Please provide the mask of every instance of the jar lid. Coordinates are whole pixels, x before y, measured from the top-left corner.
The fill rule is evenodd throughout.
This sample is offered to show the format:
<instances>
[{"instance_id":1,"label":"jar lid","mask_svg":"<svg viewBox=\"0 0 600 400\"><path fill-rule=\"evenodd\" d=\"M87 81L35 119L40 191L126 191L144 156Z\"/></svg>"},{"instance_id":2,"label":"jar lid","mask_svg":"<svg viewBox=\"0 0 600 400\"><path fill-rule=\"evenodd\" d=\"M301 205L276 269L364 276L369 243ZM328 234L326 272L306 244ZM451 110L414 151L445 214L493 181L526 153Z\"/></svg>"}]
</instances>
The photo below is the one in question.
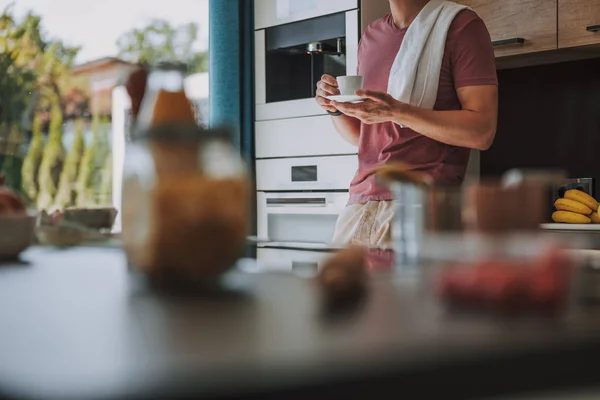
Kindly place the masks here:
<instances>
[{"instance_id":1,"label":"jar lid","mask_svg":"<svg viewBox=\"0 0 600 400\"><path fill-rule=\"evenodd\" d=\"M183 72L181 73L185 73L189 70L187 64L179 61L169 60L159 60L152 68L152 70L167 70L174 71L172 70Z\"/></svg>"},{"instance_id":2,"label":"jar lid","mask_svg":"<svg viewBox=\"0 0 600 400\"><path fill-rule=\"evenodd\" d=\"M223 140L231 142L233 136L231 130L222 128L218 129L204 129L200 127L188 124L159 124L143 130L137 130L132 137L134 141L151 141L180 142L184 141L189 142L202 142L208 140Z\"/></svg>"}]
</instances>

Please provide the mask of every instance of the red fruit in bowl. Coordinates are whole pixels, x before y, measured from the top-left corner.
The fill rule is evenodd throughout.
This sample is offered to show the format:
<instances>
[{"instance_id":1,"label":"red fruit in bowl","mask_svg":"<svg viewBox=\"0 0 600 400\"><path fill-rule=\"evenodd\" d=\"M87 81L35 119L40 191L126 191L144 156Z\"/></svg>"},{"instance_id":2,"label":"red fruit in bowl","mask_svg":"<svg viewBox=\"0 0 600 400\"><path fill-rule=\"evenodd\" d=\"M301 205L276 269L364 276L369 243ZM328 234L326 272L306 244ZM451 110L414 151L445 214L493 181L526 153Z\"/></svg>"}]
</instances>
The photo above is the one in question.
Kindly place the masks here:
<instances>
[{"instance_id":1,"label":"red fruit in bowl","mask_svg":"<svg viewBox=\"0 0 600 400\"><path fill-rule=\"evenodd\" d=\"M570 278L575 266L574 259L565 251L561 249L552 249L540 258L537 263L537 268L544 270L549 271L566 278Z\"/></svg>"},{"instance_id":2,"label":"red fruit in bowl","mask_svg":"<svg viewBox=\"0 0 600 400\"><path fill-rule=\"evenodd\" d=\"M529 275L529 284L531 299L535 307L547 311L555 311L565 304L567 297L572 274L575 266L573 259L565 252L560 250L553 250L538 260L536 267L532 269Z\"/></svg>"},{"instance_id":3,"label":"red fruit in bowl","mask_svg":"<svg viewBox=\"0 0 600 400\"><path fill-rule=\"evenodd\" d=\"M485 306L499 311L508 312L515 311L525 306L526 293L525 284L523 276L523 266L521 262L503 261L499 261L485 267L487 269L482 274L481 280L479 284L481 300Z\"/></svg>"},{"instance_id":4,"label":"red fruit in bowl","mask_svg":"<svg viewBox=\"0 0 600 400\"><path fill-rule=\"evenodd\" d=\"M554 275L546 271L539 271L538 273L531 275L532 281L530 287L530 293L533 306L537 309L549 311L555 310L564 303L566 292L564 284Z\"/></svg>"},{"instance_id":5,"label":"red fruit in bowl","mask_svg":"<svg viewBox=\"0 0 600 400\"><path fill-rule=\"evenodd\" d=\"M524 274L525 266L523 262L504 260L496 260L488 259L469 265L448 269L442 274L438 283L438 293L442 299L451 303L463 305L470 308L489 309L504 312L510 312L526 306L526 287Z\"/></svg>"},{"instance_id":6,"label":"red fruit in bowl","mask_svg":"<svg viewBox=\"0 0 600 400\"><path fill-rule=\"evenodd\" d=\"M473 291L477 276L476 271L472 266L449 266L442 271L438 277L436 287L438 296L449 301L462 303L471 301L475 294L474 289Z\"/></svg>"}]
</instances>

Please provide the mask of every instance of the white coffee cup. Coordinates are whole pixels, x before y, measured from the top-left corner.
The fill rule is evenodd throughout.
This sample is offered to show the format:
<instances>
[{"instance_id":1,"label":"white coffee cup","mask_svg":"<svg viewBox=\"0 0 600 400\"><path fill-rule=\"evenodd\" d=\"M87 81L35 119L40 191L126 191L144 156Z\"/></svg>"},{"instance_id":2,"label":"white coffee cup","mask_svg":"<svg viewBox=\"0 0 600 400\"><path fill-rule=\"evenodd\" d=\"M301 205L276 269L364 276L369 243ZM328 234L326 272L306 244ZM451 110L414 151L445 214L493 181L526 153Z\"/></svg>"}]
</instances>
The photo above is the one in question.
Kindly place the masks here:
<instances>
[{"instance_id":1,"label":"white coffee cup","mask_svg":"<svg viewBox=\"0 0 600 400\"><path fill-rule=\"evenodd\" d=\"M340 95L347 96L351 96L355 95L355 91L359 90L363 88L364 80L364 76L353 75L355 76L340 76L336 78L338 84L338 88L340 92Z\"/></svg>"}]
</instances>

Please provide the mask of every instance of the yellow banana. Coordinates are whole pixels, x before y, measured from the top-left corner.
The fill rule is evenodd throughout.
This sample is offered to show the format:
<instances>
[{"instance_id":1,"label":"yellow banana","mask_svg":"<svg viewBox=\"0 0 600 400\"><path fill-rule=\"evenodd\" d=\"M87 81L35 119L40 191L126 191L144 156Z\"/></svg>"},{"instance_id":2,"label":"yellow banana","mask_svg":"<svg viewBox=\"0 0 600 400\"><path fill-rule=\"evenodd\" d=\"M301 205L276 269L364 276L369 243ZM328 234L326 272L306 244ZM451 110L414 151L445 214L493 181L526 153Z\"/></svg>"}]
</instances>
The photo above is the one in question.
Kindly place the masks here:
<instances>
[{"instance_id":1,"label":"yellow banana","mask_svg":"<svg viewBox=\"0 0 600 400\"><path fill-rule=\"evenodd\" d=\"M600 214L597 212L593 212L590 217L591 220L593 224L600 224Z\"/></svg>"},{"instance_id":2,"label":"yellow banana","mask_svg":"<svg viewBox=\"0 0 600 400\"><path fill-rule=\"evenodd\" d=\"M558 223L581 224L591 224L591 219L586 216L579 214L567 211L555 211L552 216L553 221Z\"/></svg>"},{"instance_id":3,"label":"yellow banana","mask_svg":"<svg viewBox=\"0 0 600 400\"><path fill-rule=\"evenodd\" d=\"M557 210L562 211L568 211L577 213L585 215L589 215L592 213L592 209L585 205L577 201L569 199L564 198L560 198L555 201L554 205Z\"/></svg>"},{"instance_id":4,"label":"yellow banana","mask_svg":"<svg viewBox=\"0 0 600 400\"><path fill-rule=\"evenodd\" d=\"M575 200L585 205L591 209L594 210L598 209L599 204L593 197L582 191L578 190L570 190L565 193L564 197L567 199Z\"/></svg>"}]
</instances>

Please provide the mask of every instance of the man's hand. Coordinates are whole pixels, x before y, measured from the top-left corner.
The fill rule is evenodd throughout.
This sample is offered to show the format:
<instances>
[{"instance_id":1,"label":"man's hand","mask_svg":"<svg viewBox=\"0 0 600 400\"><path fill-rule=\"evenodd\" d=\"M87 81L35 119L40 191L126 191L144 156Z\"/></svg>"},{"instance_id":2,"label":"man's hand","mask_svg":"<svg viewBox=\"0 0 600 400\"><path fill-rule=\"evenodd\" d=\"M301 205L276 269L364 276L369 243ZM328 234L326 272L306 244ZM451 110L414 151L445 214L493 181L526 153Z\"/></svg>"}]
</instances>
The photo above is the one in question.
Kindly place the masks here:
<instances>
[{"instance_id":1,"label":"man's hand","mask_svg":"<svg viewBox=\"0 0 600 400\"><path fill-rule=\"evenodd\" d=\"M321 80L317 84L316 100L319 105L325 110L330 112L334 112L338 111L336 107L333 106L331 101L325 98L328 96L339 95L340 93L337 83L336 79L332 76L327 74L322 76Z\"/></svg>"},{"instance_id":2,"label":"man's hand","mask_svg":"<svg viewBox=\"0 0 600 400\"><path fill-rule=\"evenodd\" d=\"M361 121L366 124L371 124L387 122L394 122L437 141L454 146L470 148L485 151L492 145L496 131L498 108L498 87L494 85L483 85L459 88L457 92L462 108L461 110L445 111L428 110L401 102L386 93L363 90L359 90L354 94L367 99L361 103L343 103L333 102L332 105L347 116Z\"/></svg>"},{"instance_id":3,"label":"man's hand","mask_svg":"<svg viewBox=\"0 0 600 400\"><path fill-rule=\"evenodd\" d=\"M357 90L355 95L367 99L363 102L359 103L346 103L332 102L333 106L344 114L358 119L364 123L371 124L393 121L397 115L398 112L405 104L397 100L387 93L367 90Z\"/></svg>"}]
</instances>

